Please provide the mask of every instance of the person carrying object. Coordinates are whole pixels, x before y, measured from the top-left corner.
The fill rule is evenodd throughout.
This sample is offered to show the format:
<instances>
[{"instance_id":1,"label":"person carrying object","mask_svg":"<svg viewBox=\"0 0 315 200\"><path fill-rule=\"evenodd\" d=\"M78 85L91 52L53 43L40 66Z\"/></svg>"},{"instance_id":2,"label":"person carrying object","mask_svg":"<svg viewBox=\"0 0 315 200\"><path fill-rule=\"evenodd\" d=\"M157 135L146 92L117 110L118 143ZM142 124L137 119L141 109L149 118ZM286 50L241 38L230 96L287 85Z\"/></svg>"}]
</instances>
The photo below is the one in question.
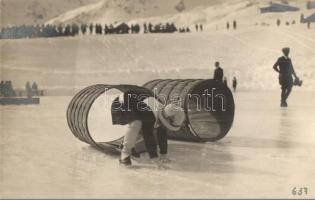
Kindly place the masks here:
<instances>
[{"instance_id":1,"label":"person carrying object","mask_svg":"<svg viewBox=\"0 0 315 200\"><path fill-rule=\"evenodd\" d=\"M117 98L114 101L112 105L112 112L113 124L128 125L128 128L125 135L121 152L120 164L127 166L131 166L131 154L134 153L134 148L141 132L143 139L147 151L152 162L156 163L159 167L164 162L168 162L167 155L167 130L174 131L179 131L185 119L185 115L182 109L173 104L163 105L154 97L150 90L142 89L144 90L130 90L125 92ZM153 133L155 128L157 131L157 143ZM160 152L160 158L158 157L157 146L159 146Z\"/></svg>"},{"instance_id":2,"label":"person carrying object","mask_svg":"<svg viewBox=\"0 0 315 200\"><path fill-rule=\"evenodd\" d=\"M283 107L288 107L287 100L292 90L293 85L297 85L300 86L302 85L302 81L297 76L293 67L291 59L289 58L290 48L286 47L282 49L283 55L284 56L279 57L273 67L274 70L279 73L279 83L281 86L281 102L280 106ZM296 79L293 81L292 75Z\"/></svg>"}]
</instances>

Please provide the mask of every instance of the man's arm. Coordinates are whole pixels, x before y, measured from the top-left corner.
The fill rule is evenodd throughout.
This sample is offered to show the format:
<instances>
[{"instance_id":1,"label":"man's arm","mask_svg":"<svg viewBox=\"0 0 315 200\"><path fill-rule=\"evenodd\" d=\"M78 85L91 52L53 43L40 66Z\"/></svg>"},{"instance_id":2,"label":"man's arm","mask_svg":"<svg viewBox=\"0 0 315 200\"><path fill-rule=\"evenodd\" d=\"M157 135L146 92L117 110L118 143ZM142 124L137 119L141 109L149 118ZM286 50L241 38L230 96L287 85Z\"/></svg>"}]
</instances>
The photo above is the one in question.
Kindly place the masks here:
<instances>
[{"instance_id":1,"label":"man's arm","mask_svg":"<svg viewBox=\"0 0 315 200\"><path fill-rule=\"evenodd\" d=\"M291 71L294 77L297 78L297 75L296 75L291 59L290 62Z\"/></svg>"},{"instance_id":2,"label":"man's arm","mask_svg":"<svg viewBox=\"0 0 315 200\"><path fill-rule=\"evenodd\" d=\"M277 62L273 65L273 69L277 72L279 73L281 71L278 69L279 61L278 59Z\"/></svg>"}]
</instances>

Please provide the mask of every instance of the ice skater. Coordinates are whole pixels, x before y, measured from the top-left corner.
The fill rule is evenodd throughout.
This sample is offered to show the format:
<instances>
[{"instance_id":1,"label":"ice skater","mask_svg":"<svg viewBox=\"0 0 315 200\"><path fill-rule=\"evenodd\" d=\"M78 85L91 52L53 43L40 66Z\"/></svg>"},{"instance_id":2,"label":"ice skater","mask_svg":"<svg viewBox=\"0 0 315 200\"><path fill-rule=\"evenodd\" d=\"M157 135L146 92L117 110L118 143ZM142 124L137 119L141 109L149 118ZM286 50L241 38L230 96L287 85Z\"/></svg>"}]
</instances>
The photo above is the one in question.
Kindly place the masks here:
<instances>
[{"instance_id":1,"label":"ice skater","mask_svg":"<svg viewBox=\"0 0 315 200\"><path fill-rule=\"evenodd\" d=\"M228 87L228 85L227 78L225 76L223 79L223 84Z\"/></svg>"},{"instance_id":2,"label":"ice skater","mask_svg":"<svg viewBox=\"0 0 315 200\"><path fill-rule=\"evenodd\" d=\"M215 68L214 75L213 79L222 83L223 81L224 72L222 68L221 69L220 64L219 62L215 62Z\"/></svg>"},{"instance_id":3,"label":"ice skater","mask_svg":"<svg viewBox=\"0 0 315 200\"><path fill-rule=\"evenodd\" d=\"M292 90L294 84L299 86L303 83L299 79L296 74L290 58L289 59L290 48L286 47L282 49L283 55L284 56L279 57L273 67L274 70L279 73L279 83L281 86L281 102L280 106L283 107L288 107L287 100ZM295 79L293 82L293 77L292 77L293 75Z\"/></svg>"},{"instance_id":4,"label":"ice skater","mask_svg":"<svg viewBox=\"0 0 315 200\"><path fill-rule=\"evenodd\" d=\"M163 167L163 163L170 161L167 157L167 150L168 146L167 141L167 130L174 131L179 131L185 119L185 115L183 110L174 104L163 105L148 91L142 90L144 91L129 90L121 95L113 102L112 110L113 124L117 124L124 125L128 124L128 128L123 141L123 146L121 152L121 156L119 160L120 164L126 166L131 166L131 156L135 151L134 149L140 134L142 135L146 149L152 162L156 164L159 167ZM157 151L157 146L154 134L153 135L154 129L157 129L157 141L160 151L159 158ZM121 109L113 109L115 102Z\"/></svg>"},{"instance_id":5,"label":"ice skater","mask_svg":"<svg viewBox=\"0 0 315 200\"><path fill-rule=\"evenodd\" d=\"M235 91L236 93L237 84L237 80L235 76L234 75L232 83L234 93Z\"/></svg>"}]
</instances>

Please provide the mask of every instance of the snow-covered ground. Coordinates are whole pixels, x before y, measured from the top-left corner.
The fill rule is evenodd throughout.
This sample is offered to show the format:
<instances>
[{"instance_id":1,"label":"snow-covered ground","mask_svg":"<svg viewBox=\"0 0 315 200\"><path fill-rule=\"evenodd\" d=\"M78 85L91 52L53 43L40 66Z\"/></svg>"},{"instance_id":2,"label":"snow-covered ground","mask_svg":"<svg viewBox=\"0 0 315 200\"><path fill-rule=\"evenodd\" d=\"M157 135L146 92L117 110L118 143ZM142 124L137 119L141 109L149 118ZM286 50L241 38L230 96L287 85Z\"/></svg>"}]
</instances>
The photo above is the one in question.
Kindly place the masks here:
<instances>
[{"instance_id":1,"label":"snow-covered ground","mask_svg":"<svg viewBox=\"0 0 315 200\"><path fill-rule=\"evenodd\" d=\"M0 147L1 156L0 169L0 198L7 198L145 198L163 198L168 197L187 198L191 197L210 198L220 197L231 198L289 198L293 197L314 198L315 194L313 190L315 186L314 176L315 152L314 120L315 112L314 93L308 92L293 91L288 108L283 109L279 108L279 92L239 92L235 93L236 111L234 124L228 135L222 140L215 143L202 144L173 141L169 142L169 154L172 161L167 170L159 170L147 162L146 155L139 162L134 161L133 169L126 169L118 165L118 156L99 151L77 140L71 133L66 123L65 112L71 97L43 97L40 106L0 106L0 126L1 134ZM308 187L308 193L301 196L292 196L293 187ZM112 130L108 129L104 134Z\"/></svg>"}]
</instances>

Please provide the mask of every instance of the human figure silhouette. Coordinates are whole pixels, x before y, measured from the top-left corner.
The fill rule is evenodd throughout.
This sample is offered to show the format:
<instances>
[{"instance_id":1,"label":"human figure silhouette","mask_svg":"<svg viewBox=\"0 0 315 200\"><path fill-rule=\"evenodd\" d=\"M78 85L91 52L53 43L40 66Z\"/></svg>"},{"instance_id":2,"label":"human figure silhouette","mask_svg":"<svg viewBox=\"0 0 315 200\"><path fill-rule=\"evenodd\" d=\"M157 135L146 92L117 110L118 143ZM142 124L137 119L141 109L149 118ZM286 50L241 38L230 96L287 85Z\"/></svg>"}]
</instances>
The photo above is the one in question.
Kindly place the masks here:
<instances>
[{"instance_id":1,"label":"human figure silhouette","mask_svg":"<svg viewBox=\"0 0 315 200\"><path fill-rule=\"evenodd\" d=\"M215 62L215 69L213 79L217 81L222 83L223 81L224 72L222 68L221 69L220 64L217 60L217 62Z\"/></svg>"},{"instance_id":2,"label":"human figure silhouette","mask_svg":"<svg viewBox=\"0 0 315 200\"><path fill-rule=\"evenodd\" d=\"M274 70L279 73L279 82L281 86L281 102L280 106L283 107L288 107L287 100L291 92L293 85L294 82L292 77L293 75L295 79L299 80L299 79L296 74L290 58L289 59L290 48L286 47L282 49L283 55L284 56L279 57L273 67Z\"/></svg>"},{"instance_id":3,"label":"human figure silhouette","mask_svg":"<svg viewBox=\"0 0 315 200\"><path fill-rule=\"evenodd\" d=\"M233 88L234 93L235 92L237 87L237 80L235 76L234 75L232 84Z\"/></svg>"}]
</instances>

